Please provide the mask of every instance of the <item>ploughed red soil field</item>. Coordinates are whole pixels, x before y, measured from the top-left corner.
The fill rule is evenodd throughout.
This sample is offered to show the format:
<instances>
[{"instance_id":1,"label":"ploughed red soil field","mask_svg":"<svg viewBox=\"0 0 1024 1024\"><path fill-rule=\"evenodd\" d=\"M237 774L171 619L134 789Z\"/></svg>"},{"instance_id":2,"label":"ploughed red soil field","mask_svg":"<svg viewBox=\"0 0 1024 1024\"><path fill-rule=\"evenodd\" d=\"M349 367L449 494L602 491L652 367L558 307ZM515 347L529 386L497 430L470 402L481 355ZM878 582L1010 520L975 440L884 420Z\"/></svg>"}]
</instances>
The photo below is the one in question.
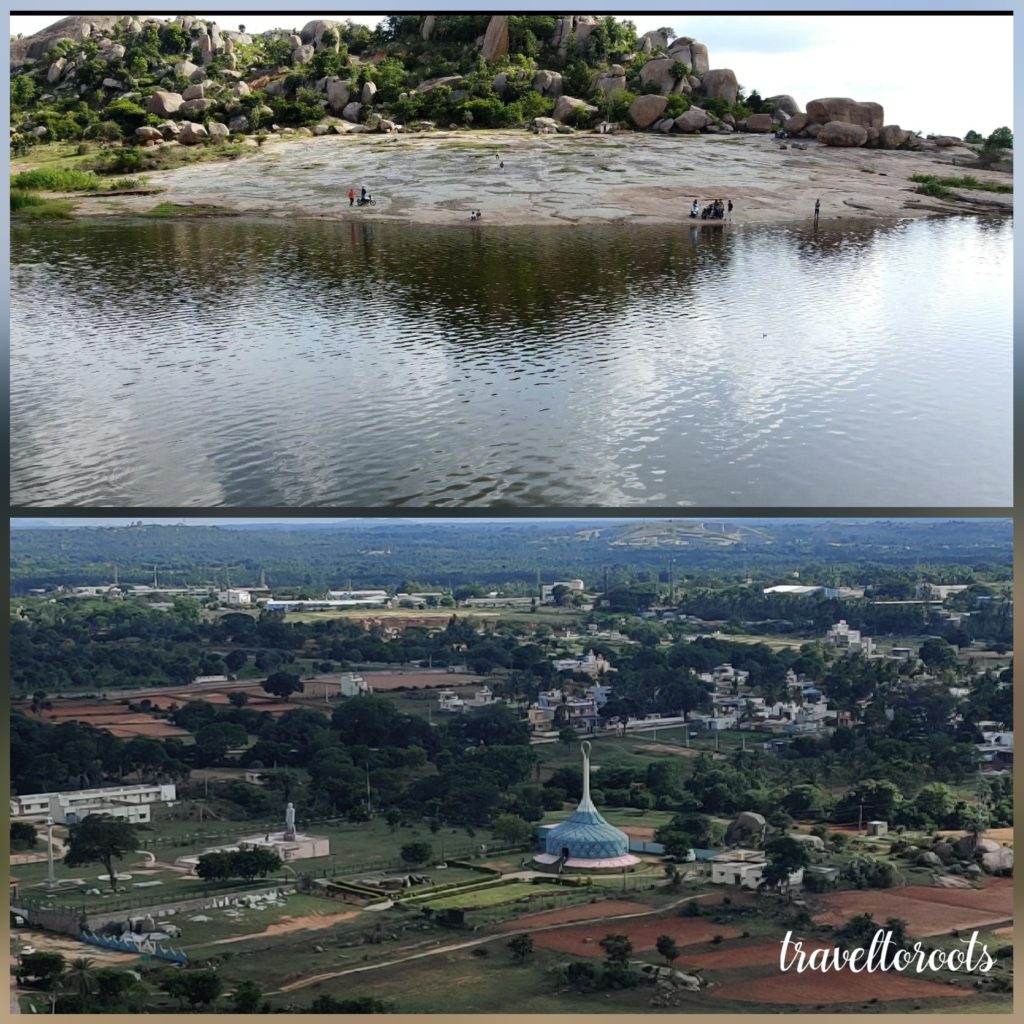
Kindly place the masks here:
<instances>
[{"instance_id":1,"label":"ploughed red soil field","mask_svg":"<svg viewBox=\"0 0 1024 1024\"><path fill-rule=\"evenodd\" d=\"M705 943L718 934L727 939L741 935L738 929L697 918L667 917L652 917L633 920L613 921L534 934L534 941L537 946L561 952L591 957L602 957L606 954L598 942L608 934L626 935L637 952L655 949L658 936L669 935L681 946Z\"/></svg>"},{"instance_id":2,"label":"ploughed red soil field","mask_svg":"<svg viewBox=\"0 0 1024 1024\"><path fill-rule=\"evenodd\" d=\"M884 1003L895 1000L919 1000L948 997L961 998L974 994L970 988L933 982L894 973L874 973L870 975L843 970L824 973L809 970L802 974L790 972L712 988L709 993L713 998L778 1005L810 1005L865 1004L873 997Z\"/></svg>"},{"instance_id":3,"label":"ploughed red soil field","mask_svg":"<svg viewBox=\"0 0 1024 1024\"><path fill-rule=\"evenodd\" d=\"M977 890L914 886L893 890L836 892L820 898L827 910L814 916L816 923L840 925L859 913L872 913L879 924L891 917L903 918L912 934L922 936L945 933L953 929L980 927L1007 920L1013 916L1012 879L988 879L985 889Z\"/></svg>"},{"instance_id":4,"label":"ploughed red soil field","mask_svg":"<svg viewBox=\"0 0 1024 1024\"><path fill-rule=\"evenodd\" d=\"M778 966L780 959L781 941L774 941L697 953L683 954L674 966L682 969L701 968L707 970L722 970L752 966ZM815 950L832 948L823 943L803 941L802 949L806 954Z\"/></svg>"},{"instance_id":5,"label":"ploughed red soil field","mask_svg":"<svg viewBox=\"0 0 1024 1024\"><path fill-rule=\"evenodd\" d=\"M538 928L563 923L576 922L622 914L641 914L651 909L648 905L634 901L618 900L616 901L600 901L596 903L540 912L504 922L500 925L501 930L514 931L524 928Z\"/></svg>"}]
</instances>

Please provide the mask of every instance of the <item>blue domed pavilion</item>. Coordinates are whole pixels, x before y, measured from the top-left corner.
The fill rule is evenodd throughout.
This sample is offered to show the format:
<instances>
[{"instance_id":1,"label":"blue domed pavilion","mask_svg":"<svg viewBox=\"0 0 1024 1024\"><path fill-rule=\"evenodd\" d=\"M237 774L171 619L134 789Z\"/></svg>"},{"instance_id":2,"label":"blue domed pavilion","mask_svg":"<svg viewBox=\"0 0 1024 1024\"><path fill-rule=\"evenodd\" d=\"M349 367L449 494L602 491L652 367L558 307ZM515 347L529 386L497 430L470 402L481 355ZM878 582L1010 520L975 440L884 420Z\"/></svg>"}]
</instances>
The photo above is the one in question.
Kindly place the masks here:
<instances>
[{"instance_id":1,"label":"blue domed pavilion","mask_svg":"<svg viewBox=\"0 0 1024 1024\"><path fill-rule=\"evenodd\" d=\"M585 741L581 746L583 757L583 796L575 812L566 820L548 831L545 840L545 850L535 856L534 860L539 869L578 872L620 870L640 864L639 858L629 853L629 840L626 834L606 821L593 804L590 794L590 741Z\"/></svg>"}]
</instances>

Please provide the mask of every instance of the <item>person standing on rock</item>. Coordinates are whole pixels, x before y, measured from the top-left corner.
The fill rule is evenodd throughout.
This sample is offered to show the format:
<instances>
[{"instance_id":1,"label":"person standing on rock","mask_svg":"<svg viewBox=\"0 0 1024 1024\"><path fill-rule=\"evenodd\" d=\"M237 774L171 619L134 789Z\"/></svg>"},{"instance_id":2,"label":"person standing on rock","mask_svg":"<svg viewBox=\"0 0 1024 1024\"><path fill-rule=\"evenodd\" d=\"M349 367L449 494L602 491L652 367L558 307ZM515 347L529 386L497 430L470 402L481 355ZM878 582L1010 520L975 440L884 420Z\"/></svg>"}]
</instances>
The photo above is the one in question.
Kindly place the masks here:
<instances>
[{"instance_id":1,"label":"person standing on rock","mask_svg":"<svg viewBox=\"0 0 1024 1024\"><path fill-rule=\"evenodd\" d=\"M733 202L730 198L727 204L728 218L731 223L732 217L734 207Z\"/></svg>"},{"instance_id":2,"label":"person standing on rock","mask_svg":"<svg viewBox=\"0 0 1024 1024\"><path fill-rule=\"evenodd\" d=\"M816 226L819 222L820 210L820 198L818 198L815 203L814 212L814 222Z\"/></svg>"},{"instance_id":3,"label":"person standing on rock","mask_svg":"<svg viewBox=\"0 0 1024 1024\"><path fill-rule=\"evenodd\" d=\"M348 195L350 207L353 207L355 202L356 194L354 189L350 188Z\"/></svg>"}]
</instances>

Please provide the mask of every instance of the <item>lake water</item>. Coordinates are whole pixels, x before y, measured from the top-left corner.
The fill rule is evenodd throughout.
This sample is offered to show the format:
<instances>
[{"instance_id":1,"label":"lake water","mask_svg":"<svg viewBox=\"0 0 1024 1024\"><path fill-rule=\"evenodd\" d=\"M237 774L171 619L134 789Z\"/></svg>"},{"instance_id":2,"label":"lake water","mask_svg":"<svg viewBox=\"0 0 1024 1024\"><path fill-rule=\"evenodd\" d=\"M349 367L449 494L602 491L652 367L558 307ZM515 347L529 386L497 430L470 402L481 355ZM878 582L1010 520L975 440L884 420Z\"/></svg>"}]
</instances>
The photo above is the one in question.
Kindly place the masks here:
<instances>
[{"instance_id":1,"label":"lake water","mask_svg":"<svg viewBox=\"0 0 1024 1024\"><path fill-rule=\"evenodd\" d=\"M847 228L738 229L512 228L466 224L451 228L223 220L180 222L87 222L12 230L12 503L21 505L168 506L401 506L567 505L848 506L1007 505L1011 504L1012 222L958 218Z\"/></svg>"}]
</instances>

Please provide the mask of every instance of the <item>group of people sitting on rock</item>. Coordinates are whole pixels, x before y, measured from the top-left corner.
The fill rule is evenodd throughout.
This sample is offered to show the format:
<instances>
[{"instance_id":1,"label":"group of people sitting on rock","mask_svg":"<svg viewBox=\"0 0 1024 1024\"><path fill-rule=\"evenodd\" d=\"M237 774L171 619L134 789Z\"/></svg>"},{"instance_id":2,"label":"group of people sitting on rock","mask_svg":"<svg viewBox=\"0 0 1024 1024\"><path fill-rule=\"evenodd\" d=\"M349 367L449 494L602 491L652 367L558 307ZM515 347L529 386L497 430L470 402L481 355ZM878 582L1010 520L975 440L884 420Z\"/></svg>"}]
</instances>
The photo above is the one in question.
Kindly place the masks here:
<instances>
[{"instance_id":1,"label":"group of people sitting on rock","mask_svg":"<svg viewBox=\"0 0 1024 1024\"><path fill-rule=\"evenodd\" d=\"M698 199L694 199L690 211L690 217L695 219L699 216L701 220L714 219L724 219L727 213L731 216L733 209L733 204L731 199L726 202L718 198L701 209Z\"/></svg>"}]
</instances>

